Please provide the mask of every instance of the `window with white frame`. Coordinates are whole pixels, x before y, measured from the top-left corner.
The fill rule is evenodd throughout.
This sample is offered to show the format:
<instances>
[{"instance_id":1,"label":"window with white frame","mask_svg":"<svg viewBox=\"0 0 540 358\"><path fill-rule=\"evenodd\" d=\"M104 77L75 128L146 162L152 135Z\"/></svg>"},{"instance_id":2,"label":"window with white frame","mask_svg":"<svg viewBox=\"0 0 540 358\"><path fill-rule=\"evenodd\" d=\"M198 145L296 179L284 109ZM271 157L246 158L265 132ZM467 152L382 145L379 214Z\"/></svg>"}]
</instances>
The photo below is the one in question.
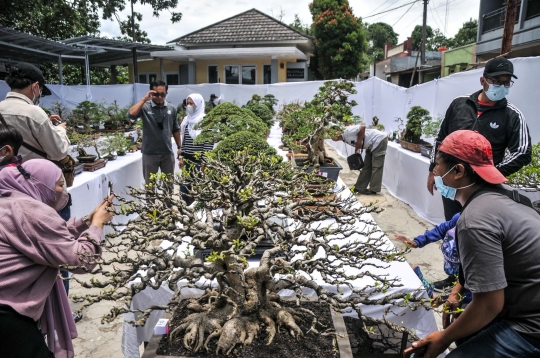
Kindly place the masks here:
<instances>
[{"instance_id":1,"label":"window with white frame","mask_svg":"<svg viewBox=\"0 0 540 358\"><path fill-rule=\"evenodd\" d=\"M257 82L257 65L224 65L225 83L228 84L234 84L255 85Z\"/></svg>"},{"instance_id":2,"label":"window with white frame","mask_svg":"<svg viewBox=\"0 0 540 358\"><path fill-rule=\"evenodd\" d=\"M139 73L138 76L139 81L137 82L142 83L149 84L157 80L157 74L155 73Z\"/></svg>"}]
</instances>

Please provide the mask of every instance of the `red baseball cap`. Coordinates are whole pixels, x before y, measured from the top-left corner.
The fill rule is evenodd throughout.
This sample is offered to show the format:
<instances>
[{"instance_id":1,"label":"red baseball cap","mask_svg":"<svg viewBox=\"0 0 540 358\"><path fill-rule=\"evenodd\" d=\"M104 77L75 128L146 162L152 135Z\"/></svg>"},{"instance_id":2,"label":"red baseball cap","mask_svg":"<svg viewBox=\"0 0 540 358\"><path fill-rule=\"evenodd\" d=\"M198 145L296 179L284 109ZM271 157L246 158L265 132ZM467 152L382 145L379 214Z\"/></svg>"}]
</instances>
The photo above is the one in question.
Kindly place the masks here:
<instances>
[{"instance_id":1,"label":"red baseball cap","mask_svg":"<svg viewBox=\"0 0 540 358\"><path fill-rule=\"evenodd\" d=\"M487 182L493 184L500 184L507 181L505 178L494 165L491 145L487 139L476 131L466 130L459 130L453 132L444 139L438 150L445 153L453 156L469 164L478 175Z\"/></svg>"}]
</instances>

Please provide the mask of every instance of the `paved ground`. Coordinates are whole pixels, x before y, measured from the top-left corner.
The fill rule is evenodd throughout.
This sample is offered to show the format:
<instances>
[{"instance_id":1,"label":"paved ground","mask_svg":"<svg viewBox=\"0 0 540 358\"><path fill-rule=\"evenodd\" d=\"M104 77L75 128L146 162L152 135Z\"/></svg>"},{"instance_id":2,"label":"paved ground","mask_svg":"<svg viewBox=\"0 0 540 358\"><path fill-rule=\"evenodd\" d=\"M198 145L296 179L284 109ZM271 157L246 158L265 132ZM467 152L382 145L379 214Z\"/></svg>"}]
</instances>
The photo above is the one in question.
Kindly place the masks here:
<instances>
[{"instance_id":1,"label":"paved ground","mask_svg":"<svg viewBox=\"0 0 540 358\"><path fill-rule=\"evenodd\" d=\"M73 341L76 354L76 357L101 358L123 358L121 347L122 325L120 319L111 324L101 325L101 318L113 304L106 302L94 306L84 312L84 317L77 325L79 337ZM378 201L378 206L385 210L373 216L381 228L398 248L402 243L392 238L397 233L413 238L434 226L422 219L413 211L411 207L390 195L384 187L380 195L364 196L357 196L358 200L363 203ZM418 264L427 279L433 281L446 277L443 271L442 255L438 244L431 244L422 249L415 249L407 255L407 260L411 265ZM340 175L346 184L350 187L354 184L358 175L358 171L353 172L349 171L345 160L338 159L344 168ZM76 283L72 282L70 293L85 294L85 290L81 289ZM340 158L332 148L327 148L329 155L335 158ZM436 315L438 322L440 327L440 317Z\"/></svg>"}]
</instances>

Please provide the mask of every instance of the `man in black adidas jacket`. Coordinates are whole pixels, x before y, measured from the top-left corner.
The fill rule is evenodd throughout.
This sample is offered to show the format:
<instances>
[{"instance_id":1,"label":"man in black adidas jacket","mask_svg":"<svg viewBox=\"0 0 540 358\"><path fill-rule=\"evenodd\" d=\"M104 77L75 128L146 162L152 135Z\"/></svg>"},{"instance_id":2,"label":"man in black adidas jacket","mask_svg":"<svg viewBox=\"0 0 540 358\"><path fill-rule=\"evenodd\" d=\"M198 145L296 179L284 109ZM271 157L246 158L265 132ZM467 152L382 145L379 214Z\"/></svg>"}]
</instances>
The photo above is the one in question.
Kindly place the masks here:
<instances>
[{"instance_id":1,"label":"man in black adidas jacket","mask_svg":"<svg viewBox=\"0 0 540 358\"><path fill-rule=\"evenodd\" d=\"M464 96L454 99L447 110L435 143L435 149L432 153L427 184L428 191L433 195L435 178L432 171L435 166L434 160L436 155L438 145L451 133L457 130L468 129L477 131L481 134L491 143L494 162L497 168L505 177L516 172L531 162L531 142L528 128L523 115L516 106L507 101L505 97L513 83L512 78L518 79L514 74L513 64L507 59L501 57L490 60L486 65L480 81L483 89L469 96ZM443 198L445 217L447 221L462 209L458 202ZM505 156L506 149L510 152Z\"/></svg>"}]
</instances>

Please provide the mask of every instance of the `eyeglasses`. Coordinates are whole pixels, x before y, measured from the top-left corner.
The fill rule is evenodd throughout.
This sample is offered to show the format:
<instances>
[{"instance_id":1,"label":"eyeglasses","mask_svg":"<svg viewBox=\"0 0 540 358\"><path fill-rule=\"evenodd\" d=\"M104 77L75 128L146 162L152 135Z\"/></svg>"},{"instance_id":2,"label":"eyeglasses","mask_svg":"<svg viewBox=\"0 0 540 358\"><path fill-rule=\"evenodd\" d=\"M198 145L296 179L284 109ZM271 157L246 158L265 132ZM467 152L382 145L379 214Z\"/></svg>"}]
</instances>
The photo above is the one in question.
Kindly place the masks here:
<instances>
[{"instance_id":1,"label":"eyeglasses","mask_svg":"<svg viewBox=\"0 0 540 358\"><path fill-rule=\"evenodd\" d=\"M159 93L155 92L151 94L153 95L151 96L156 97L160 97L164 98L168 95L165 93Z\"/></svg>"},{"instance_id":2,"label":"eyeglasses","mask_svg":"<svg viewBox=\"0 0 540 358\"><path fill-rule=\"evenodd\" d=\"M506 88L509 88L513 86L514 83L515 82L510 80L505 82L498 81L492 78L488 77L483 77L487 80L489 80L492 82L493 86L497 88L503 86Z\"/></svg>"}]
</instances>

